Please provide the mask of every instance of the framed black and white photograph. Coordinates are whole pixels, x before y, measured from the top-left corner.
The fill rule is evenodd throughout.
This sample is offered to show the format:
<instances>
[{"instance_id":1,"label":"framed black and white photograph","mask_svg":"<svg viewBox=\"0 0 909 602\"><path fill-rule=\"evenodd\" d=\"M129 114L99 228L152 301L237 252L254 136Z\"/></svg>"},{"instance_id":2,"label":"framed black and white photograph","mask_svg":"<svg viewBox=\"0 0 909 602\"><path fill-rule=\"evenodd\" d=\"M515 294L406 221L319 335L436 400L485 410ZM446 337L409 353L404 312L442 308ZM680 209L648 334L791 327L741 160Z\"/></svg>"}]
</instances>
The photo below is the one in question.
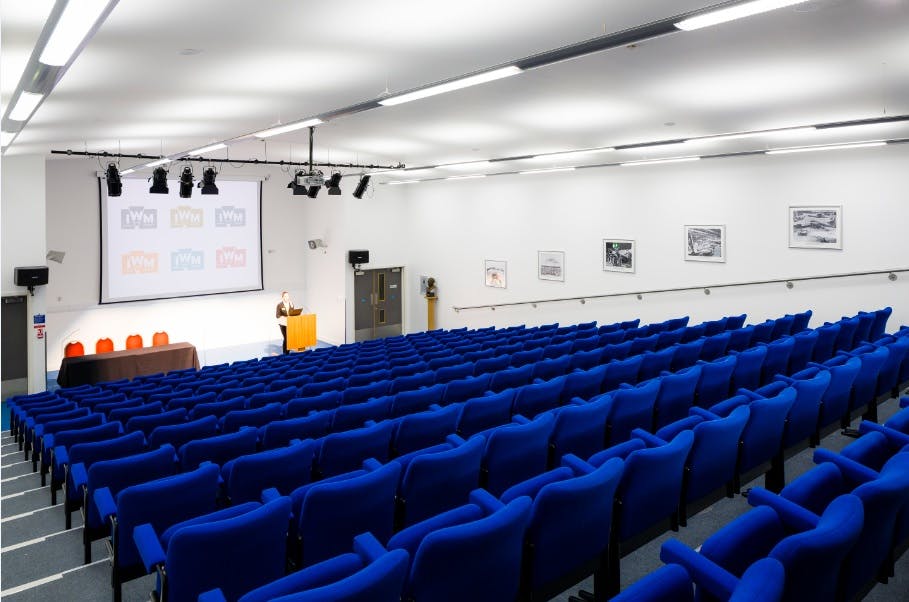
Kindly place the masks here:
<instances>
[{"instance_id":1,"label":"framed black and white photograph","mask_svg":"<svg viewBox=\"0 0 909 602\"><path fill-rule=\"evenodd\" d=\"M726 242L725 225L684 225L685 261L726 262Z\"/></svg>"},{"instance_id":2,"label":"framed black and white photograph","mask_svg":"<svg viewBox=\"0 0 909 602\"><path fill-rule=\"evenodd\" d=\"M540 280L561 281L565 281L565 253L562 251L538 251L538 276Z\"/></svg>"},{"instance_id":3,"label":"framed black and white photograph","mask_svg":"<svg viewBox=\"0 0 909 602\"><path fill-rule=\"evenodd\" d=\"M507 262L498 260L485 260L485 285L489 287L500 288L507 288Z\"/></svg>"},{"instance_id":4,"label":"framed black and white photograph","mask_svg":"<svg viewBox=\"0 0 909 602\"><path fill-rule=\"evenodd\" d=\"M842 206L790 206L789 211L789 247L798 248L827 249L842 249Z\"/></svg>"},{"instance_id":5,"label":"framed black and white photograph","mask_svg":"<svg viewBox=\"0 0 909 602\"><path fill-rule=\"evenodd\" d=\"M635 273L635 240L615 239L603 239L603 270L607 271Z\"/></svg>"}]
</instances>

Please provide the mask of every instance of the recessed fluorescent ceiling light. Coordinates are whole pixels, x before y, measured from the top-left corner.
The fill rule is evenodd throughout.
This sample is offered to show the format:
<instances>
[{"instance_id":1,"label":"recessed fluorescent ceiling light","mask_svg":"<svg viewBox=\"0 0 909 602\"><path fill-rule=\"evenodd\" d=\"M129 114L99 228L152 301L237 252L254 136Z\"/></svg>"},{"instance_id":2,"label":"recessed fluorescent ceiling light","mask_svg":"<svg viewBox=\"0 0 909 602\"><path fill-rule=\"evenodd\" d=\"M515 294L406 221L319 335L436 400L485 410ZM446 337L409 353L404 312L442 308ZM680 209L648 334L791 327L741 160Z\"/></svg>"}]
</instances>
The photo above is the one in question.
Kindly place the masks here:
<instances>
[{"instance_id":1,"label":"recessed fluorescent ceiling light","mask_svg":"<svg viewBox=\"0 0 909 602\"><path fill-rule=\"evenodd\" d=\"M211 145L194 150L187 153L188 155L192 155L203 154L209 152L226 148L226 144L221 143L217 143Z\"/></svg>"},{"instance_id":2,"label":"recessed fluorescent ceiling light","mask_svg":"<svg viewBox=\"0 0 909 602\"><path fill-rule=\"evenodd\" d=\"M39 94L22 91L15 105L9 115L10 119L16 121L27 121L43 98L44 94Z\"/></svg>"},{"instance_id":3,"label":"recessed fluorescent ceiling light","mask_svg":"<svg viewBox=\"0 0 909 602\"><path fill-rule=\"evenodd\" d=\"M79 0L68 2L64 9L39 58L39 62L51 66L62 66L67 64L109 3L109 0Z\"/></svg>"},{"instance_id":4,"label":"recessed fluorescent ceiling light","mask_svg":"<svg viewBox=\"0 0 909 602\"><path fill-rule=\"evenodd\" d=\"M680 145L685 143L684 139L677 142L662 143L664 142L656 142L649 144L634 145L628 148L624 148L620 150L628 150L633 151L653 149L673 147L674 146Z\"/></svg>"},{"instance_id":5,"label":"recessed fluorescent ceiling light","mask_svg":"<svg viewBox=\"0 0 909 602\"><path fill-rule=\"evenodd\" d=\"M408 184L417 183L421 181L422 180L404 180L400 181L393 181L387 183L390 185Z\"/></svg>"},{"instance_id":6,"label":"recessed fluorescent ceiling light","mask_svg":"<svg viewBox=\"0 0 909 602\"><path fill-rule=\"evenodd\" d=\"M120 175L127 175L135 172L137 170L133 168L131 168L120 172Z\"/></svg>"},{"instance_id":7,"label":"recessed fluorescent ceiling light","mask_svg":"<svg viewBox=\"0 0 909 602\"><path fill-rule=\"evenodd\" d=\"M261 138L265 138L296 130L312 126L318 125L323 123L321 119L315 118L295 123L271 128L255 133L254 136Z\"/></svg>"},{"instance_id":8,"label":"recessed fluorescent ceiling light","mask_svg":"<svg viewBox=\"0 0 909 602\"><path fill-rule=\"evenodd\" d=\"M784 129L726 134L694 138L687 140L688 143L705 141L706 142L712 142L733 140L767 136L794 136L814 132L818 130L812 126Z\"/></svg>"},{"instance_id":9,"label":"recessed fluorescent ceiling light","mask_svg":"<svg viewBox=\"0 0 909 602\"><path fill-rule=\"evenodd\" d=\"M10 144L16 134L10 132L2 131L0 134L0 146L4 147Z\"/></svg>"},{"instance_id":10,"label":"recessed fluorescent ceiling light","mask_svg":"<svg viewBox=\"0 0 909 602\"><path fill-rule=\"evenodd\" d=\"M436 166L437 169L472 169L482 167L486 167L491 165L491 161L483 160L484 161L479 161L460 163L445 164Z\"/></svg>"},{"instance_id":11,"label":"recessed fluorescent ceiling light","mask_svg":"<svg viewBox=\"0 0 909 602\"><path fill-rule=\"evenodd\" d=\"M808 0L757 0L745 3L695 16L681 21L674 24L676 28L687 31L695 30L705 27L719 24L746 17L806 2Z\"/></svg>"},{"instance_id":12,"label":"recessed fluorescent ceiling light","mask_svg":"<svg viewBox=\"0 0 909 602\"><path fill-rule=\"evenodd\" d=\"M572 166L570 167L563 167L559 168L543 169L523 171L519 172L520 175L540 174L545 173L552 173L559 172L572 171L576 168Z\"/></svg>"},{"instance_id":13,"label":"recessed fluorescent ceiling light","mask_svg":"<svg viewBox=\"0 0 909 602\"><path fill-rule=\"evenodd\" d=\"M448 180L457 180L468 179L483 178L487 176L484 174L474 174L470 175L466 175L452 176L445 178Z\"/></svg>"},{"instance_id":14,"label":"recessed fluorescent ceiling light","mask_svg":"<svg viewBox=\"0 0 909 602\"><path fill-rule=\"evenodd\" d=\"M766 151L768 155L818 151L837 150L841 150L857 148L863 148L883 146L887 144L885 141L873 141L869 142L865 142L849 144L808 146L788 148L774 149Z\"/></svg>"},{"instance_id":15,"label":"recessed fluorescent ceiling light","mask_svg":"<svg viewBox=\"0 0 909 602\"><path fill-rule=\"evenodd\" d=\"M396 105L444 93L512 76L522 72L518 66L510 66L466 77L445 83L380 100L379 104L386 106Z\"/></svg>"},{"instance_id":16,"label":"recessed fluorescent ceiling light","mask_svg":"<svg viewBox=\"0 0 909 602\"><path fill-rule=\"evenodd\" d=\"M648 165L672 163L676 163L700 160L701 157L697 156L686 157L663 159L644 160L621 163L620 166L629 166Z\"/></svg>"},{"instance_id":17,"label":"recessed fluorescent ceiling light","mask_svg":"<svg viewBox=\"0 0 909 602\"><path fill-rule=\"evenodd\" d=\"M607 148L589 149L585 150L557 152L537 155L531 158L533 160L547 160L580 157L599 153L610 152L616 149L609 147Z\"/></svg>"},{"instance_id":18,"label":"recessed fluorescent ceiling light","mask_svg":"<svg viewBox=\"0 0 909 602\"><path fill-rule=\"evenodd\" d=\"M147 164L146 167L155 167L161 165L163 165L172 161L172 160L168 158L164 158Z\"/></svg>"}]
</instances>

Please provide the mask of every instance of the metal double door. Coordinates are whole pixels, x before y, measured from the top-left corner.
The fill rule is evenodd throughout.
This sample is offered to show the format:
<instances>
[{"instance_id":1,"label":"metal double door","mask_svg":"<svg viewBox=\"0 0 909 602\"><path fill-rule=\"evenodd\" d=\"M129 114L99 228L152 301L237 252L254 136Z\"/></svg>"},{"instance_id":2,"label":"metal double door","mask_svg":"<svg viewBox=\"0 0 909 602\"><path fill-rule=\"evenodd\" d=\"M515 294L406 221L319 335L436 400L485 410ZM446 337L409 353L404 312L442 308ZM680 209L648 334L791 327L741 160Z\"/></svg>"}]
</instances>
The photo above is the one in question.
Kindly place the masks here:
<instances>
[{"instance_id":1,"label":"metal double door","mask_svg":"<svg viewBox=\"0 0 909 602\"><path fill-rule=\"evenodd\" d=\"M355 342L394 336L402 334L402 269L398 267L381 269L361 270L355 271Z\"/></svg>"}]
</instances>

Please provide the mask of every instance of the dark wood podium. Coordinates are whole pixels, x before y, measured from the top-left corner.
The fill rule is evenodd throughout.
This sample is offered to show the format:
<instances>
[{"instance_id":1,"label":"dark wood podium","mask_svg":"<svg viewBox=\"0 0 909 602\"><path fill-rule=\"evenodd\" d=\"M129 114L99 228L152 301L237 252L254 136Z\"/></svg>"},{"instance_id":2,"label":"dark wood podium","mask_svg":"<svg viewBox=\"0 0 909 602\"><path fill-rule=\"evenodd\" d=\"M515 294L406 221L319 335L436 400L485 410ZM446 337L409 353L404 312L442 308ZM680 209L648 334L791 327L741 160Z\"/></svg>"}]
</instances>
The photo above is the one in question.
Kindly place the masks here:
<instances>
[{"instance_id":1,"label":"dark wood podium","mask_svg":"<svg viewBox=\"0 0 909 602\"><path fill-rule=\"evenodd\" d=\"M317 341L316 336L316 314L302 314L295 316L288 316L287 321L287 346L288 350L299 350L315 346Z\"/></svg>"}]
</instances>

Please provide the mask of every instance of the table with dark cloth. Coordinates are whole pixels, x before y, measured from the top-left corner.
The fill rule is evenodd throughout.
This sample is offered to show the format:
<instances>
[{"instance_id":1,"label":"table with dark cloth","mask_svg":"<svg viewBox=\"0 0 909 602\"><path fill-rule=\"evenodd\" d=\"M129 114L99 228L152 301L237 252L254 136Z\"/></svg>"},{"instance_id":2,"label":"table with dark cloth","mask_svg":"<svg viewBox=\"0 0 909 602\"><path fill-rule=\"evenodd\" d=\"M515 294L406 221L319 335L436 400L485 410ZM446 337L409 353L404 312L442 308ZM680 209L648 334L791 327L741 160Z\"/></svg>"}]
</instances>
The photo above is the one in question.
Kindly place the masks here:
<instances>
[{"instance_id":1,"label":"table with dark cloth","mask_svg":"<svg viewBox=\"0 0 909 602\"><path fill-rule=\"evenodd\" d=\"M196 348L190 343L182 342L167 345L64 358L57 379L58 384L63 387L97 383L188 368L199 368L199 362Z\"/></svg>"}]
</instances>

